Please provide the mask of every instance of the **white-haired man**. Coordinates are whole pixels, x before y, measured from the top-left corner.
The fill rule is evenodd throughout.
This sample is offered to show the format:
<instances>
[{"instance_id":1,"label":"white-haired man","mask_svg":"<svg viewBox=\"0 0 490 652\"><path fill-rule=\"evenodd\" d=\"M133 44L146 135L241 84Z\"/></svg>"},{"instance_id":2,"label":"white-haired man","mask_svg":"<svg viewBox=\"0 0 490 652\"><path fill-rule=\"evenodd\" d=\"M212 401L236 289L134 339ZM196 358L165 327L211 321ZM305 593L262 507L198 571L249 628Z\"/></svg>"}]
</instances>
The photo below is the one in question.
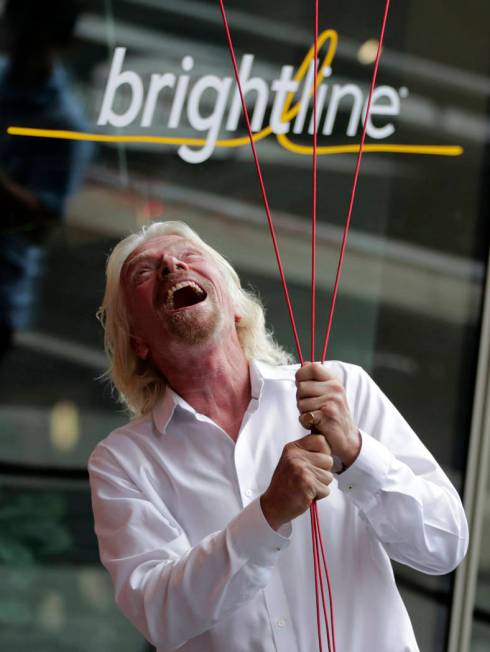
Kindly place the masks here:
<instances>
[{"instance_id":1,"label":"white-haired man","mask_svg":"<svg viewBox=\"0 0 490 652\"><path fill-rule=\"evenodd\" d=\"M92 501L101 561L112 576L116 602L124 614L160 652L311 652L317 648L309 507L316 498L323 528L334 598L336 639L339 652L414 652L418 649L409 618L395 585L390 558L430 574L450 573L464 558L468 542L467 524L459 496L440 467L401 415L361 367L338 361L294 367L266 330L260 302L243 290L232 267L182 222L157 223L119 243L108 261L106 293L102 309L113 382L136 418L98 443L89 460ZM313 422L322 435L306 434Z\"/></svg>"}]
</instances>

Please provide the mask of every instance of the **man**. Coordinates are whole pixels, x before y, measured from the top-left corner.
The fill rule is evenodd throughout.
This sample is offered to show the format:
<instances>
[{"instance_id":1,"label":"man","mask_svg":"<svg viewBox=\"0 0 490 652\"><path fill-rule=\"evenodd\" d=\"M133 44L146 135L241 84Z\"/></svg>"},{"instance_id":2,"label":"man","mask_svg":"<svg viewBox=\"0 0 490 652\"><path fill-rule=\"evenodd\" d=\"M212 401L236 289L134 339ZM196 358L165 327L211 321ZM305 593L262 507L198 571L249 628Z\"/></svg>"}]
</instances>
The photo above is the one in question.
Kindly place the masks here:
<instances>
[{"instance_id":1,"label":"man","mask_svg":"<svg viewBox=\"0 0 490 652\"><path fill-rule=\"evenodd\" d=\"M290 367L285 353L265 330L263 312L257 300L242 289L232 267L182 222L157 223L117 244L108 262L106 292L101 313L105 328L113 382L136 418L99 443L89 459L93 509L101 559L113 580L116 602L125 615L160 652L175 650L186 652L311 652L318 649L308 507L317 498L334 595L336 641L339 652L414 652L418 649L408 615L395 585L390 558L435 575L451 572L464 558L468 541L467 525L460 499L445 474L400 414L362 368L338 361ZM314 423L322 434L313 436L304 429Z\"/></svg>"}]
</instances>

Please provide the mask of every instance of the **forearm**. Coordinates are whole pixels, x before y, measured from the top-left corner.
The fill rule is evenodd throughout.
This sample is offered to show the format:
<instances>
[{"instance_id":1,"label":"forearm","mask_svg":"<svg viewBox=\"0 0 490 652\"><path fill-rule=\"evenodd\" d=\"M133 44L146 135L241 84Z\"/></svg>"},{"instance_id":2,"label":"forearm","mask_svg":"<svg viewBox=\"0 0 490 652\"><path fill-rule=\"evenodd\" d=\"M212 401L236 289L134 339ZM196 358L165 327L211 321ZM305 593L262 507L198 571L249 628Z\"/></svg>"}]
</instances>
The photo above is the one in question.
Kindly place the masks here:
<instances>
[{"instance_id":1,"label":"forearm","mask_svg":"<svg viewBox=\"0 0 490 652\"><path fill-rule=\"evenodd\" d=\"M135 557L110 558L109 551L105 552L103 541L101 547L101 558L113 578L117 604L126 617L156 646L173 649L212 627L252 598L267 584L281 550L289 541L272 530L260 510L260 502L256 500L235 517L224 530L211 534L191 549L184 534L170 546L163 546L159 549L148 551Z\"/></svg>"},{"instance_id":2,"label":"forearm","mask_svg":"<svg viewBox=\"0 0 490 652\"><path fill-rule=\"evenodd\" d=\"M426 477L416 474L408 465L394 457L384 446L363 432L363 453L352 467L339 476L339 486L354 502L378 539L383 545L390 558L429 574L443 574L452 571L462 560L467 549L468 533L466 518L459 497L441 470L437 468Z\"/></svg>"}]
</instances>

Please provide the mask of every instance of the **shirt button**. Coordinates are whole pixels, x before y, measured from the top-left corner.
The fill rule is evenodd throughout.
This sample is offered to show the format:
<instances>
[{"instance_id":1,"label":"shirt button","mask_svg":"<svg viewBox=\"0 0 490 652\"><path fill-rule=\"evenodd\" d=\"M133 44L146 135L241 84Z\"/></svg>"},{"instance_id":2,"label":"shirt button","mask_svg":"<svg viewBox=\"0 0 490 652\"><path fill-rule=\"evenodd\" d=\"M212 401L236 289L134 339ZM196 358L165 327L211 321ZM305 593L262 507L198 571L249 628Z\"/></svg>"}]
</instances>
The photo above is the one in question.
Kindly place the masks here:
<instances>
[{"instance_id":1,"label":"shirt button","mask_svg":"<svg viewBox=\"0 0 490 652\"><path fill-rule=\"evenodd\" d=\"M245 492L245 494L247 497L251 497L253 495L253 491L251 489L247 489Z\"/></svg>"},{"instance_id":2,"label":"shirt button","mask_svg":"<svg viewBox=\"0 0 490 652\"><path fill-rule=\"evenodd\" d=\"M286 623L286 622L284 618L279 618L276 622L277 626L281 628L285 627Z\"/></svg>"},{"instance_id":3,"label":"shirt button","mask_svg":"<svg viewBox=\"0 0 490 652\"><path fill-rule=\"evenodd\" d=\"M347 488L348 490L352 490L353 488L353 486L352 485L348 485Z\"/></svg>"}]
</instances>

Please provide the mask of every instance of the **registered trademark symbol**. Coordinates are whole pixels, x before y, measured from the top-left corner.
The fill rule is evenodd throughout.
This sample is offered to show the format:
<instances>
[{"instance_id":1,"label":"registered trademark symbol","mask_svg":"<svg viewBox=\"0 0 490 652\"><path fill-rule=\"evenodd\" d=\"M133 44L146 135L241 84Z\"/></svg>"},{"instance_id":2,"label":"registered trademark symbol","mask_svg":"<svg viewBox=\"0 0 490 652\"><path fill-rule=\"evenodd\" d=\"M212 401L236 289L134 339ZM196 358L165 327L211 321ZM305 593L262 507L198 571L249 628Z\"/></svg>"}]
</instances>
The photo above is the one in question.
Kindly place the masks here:
<instances>
[{"instance_id":1,"label":"registered trademark symbol","mask_svg":"<svg viewBox=\"0 0 490 652\"><path fill-rule=\"evenodd\" d=\"M399 90L399 94L401 98L407 98L409 94L409 91L407 87L401 87Z\"/></svg>"}]
</instances>

